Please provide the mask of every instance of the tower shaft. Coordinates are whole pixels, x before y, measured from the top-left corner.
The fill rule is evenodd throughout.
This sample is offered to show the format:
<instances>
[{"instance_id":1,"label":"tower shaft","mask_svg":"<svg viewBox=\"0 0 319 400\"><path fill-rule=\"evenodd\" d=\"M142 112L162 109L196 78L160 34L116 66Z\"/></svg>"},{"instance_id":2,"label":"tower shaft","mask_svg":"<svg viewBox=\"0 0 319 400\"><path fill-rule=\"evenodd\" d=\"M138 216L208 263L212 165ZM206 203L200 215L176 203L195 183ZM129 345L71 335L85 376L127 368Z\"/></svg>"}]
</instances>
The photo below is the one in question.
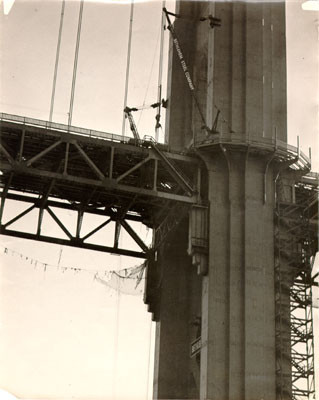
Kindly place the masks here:
<instances>
[{"instance_id":1,"label":"tower shaft","mask_svg":"<svg viewBox=\"0 0 319 400\"><path fill-rule=\"evenodd\" d=\"M279 139L283 145L287 141L285 14L285 3L219 2L198 2L184 1L177 4L177 17L174 27L195 87L196 102L192 96L175 50L171 44L168 87L169 101L166 138L171 148L180 150L195 148L195 153L203 160L202 188L201 199L207 207L208 241L207 252L197 264L202 276L196 275L191 257L187 256L188 238L183 232L188 227L181 225L178 231L158 253L157 268L160 277L156 307L158 318L155 369L154 398L158 399L271 400L276 399L276 321L274 257L274 219L276 180L278 169L273 150L267 145ZM200 355L191 355L191 342L201 336ZM210 27L210 17L221 18L221 27ZM287 387L291 386L289 367L284 379ZM206 125L211 131L204 129L199 107L206 119ZM287 392L283 398L289 398L291 393Z\"/></svg>"}]
</instances>

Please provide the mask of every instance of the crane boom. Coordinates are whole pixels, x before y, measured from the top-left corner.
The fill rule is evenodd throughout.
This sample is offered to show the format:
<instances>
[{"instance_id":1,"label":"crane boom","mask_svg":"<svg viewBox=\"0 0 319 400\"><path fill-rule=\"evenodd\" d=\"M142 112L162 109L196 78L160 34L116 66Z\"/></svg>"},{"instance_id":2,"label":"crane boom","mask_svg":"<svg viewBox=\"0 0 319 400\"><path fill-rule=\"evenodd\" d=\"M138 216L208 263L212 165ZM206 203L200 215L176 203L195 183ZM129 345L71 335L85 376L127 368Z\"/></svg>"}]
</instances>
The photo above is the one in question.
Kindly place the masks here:
<instances>
[{"instance_id":1,"label":"crane boom","mask_svg":"<svg viewBox=\"0 0 319 400\"><path fill-rule=\"evenodd\" d=\"M125 107L124 112L129 121L131 132L132 130L133 135L136 140L140 141L140 137L138 131L133 117L131 112L133 111L137 111L138 109L135 108Z\"/></svg>"}]
</instances>

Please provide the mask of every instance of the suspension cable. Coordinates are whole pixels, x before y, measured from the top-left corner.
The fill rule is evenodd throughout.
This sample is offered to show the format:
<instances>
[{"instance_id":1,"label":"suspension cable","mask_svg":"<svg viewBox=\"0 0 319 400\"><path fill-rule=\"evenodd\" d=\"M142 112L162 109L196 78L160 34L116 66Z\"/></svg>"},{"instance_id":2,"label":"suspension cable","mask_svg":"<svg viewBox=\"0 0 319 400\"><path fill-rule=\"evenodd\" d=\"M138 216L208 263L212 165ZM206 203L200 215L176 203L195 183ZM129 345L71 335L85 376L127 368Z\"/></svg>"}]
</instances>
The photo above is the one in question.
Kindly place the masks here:
<instances>
[{"instance_id":1,"label":"suspension cable","mask_svg":"<svg viewBox=\"0 0 319 400\"><path fill-rule=\"evenodd\" d=\"M70 126L72 122L73 105L74 101L75 84L76 82L77 69L79 50L81 31L82 20L83 8L84 0L81 0L79 14L77 35L75 53L74 61L73 74L72 83L71 94L69 110L68 117L68 125Z\"/></svg>"},{"instance_id":2,"label":"suspension cable","mask_svg":"<svg viewBox=\"0 0 319 400\"><path fill-rule=\"evenodd\" d=\"M147 376L146 395L146 400L150 397L148 397L149 389L150 371L151 354L152 336L152 319L150 318L149 334L148 345L148 350L147 369Z\"/></svg>"},{"instance_id":3,"label":"suspension cable","mask_svg":"<svg viewBox=\"0 0 319 400\"><path fill-rule=\"evenodd\" d=\"M50 109L49 120L51 123L52 119L54 106L55 94L56 86L57 76L59 61L60 49L62 34L64 16L65 2L65 0L62 0L60 23L58 35L58 39L56 51L56 56L54 72L53 82L51 98Z\"/></svg>"},{"instance_id":4,"label":"suspension cable","mask_svg":"<svg viewBox=\"0 0 319 400\"><path fill-rule=\"evenodd\" d=\"M149 76L146 89L144 98L143 103L141 107L137 107L141 112L137 123L137 127L138 127L142 116L143 112L144 109L152 107L152 105L147 106L146 104L146 100L148 93L150 85L153 72L154 65L156 57L157 47L158 49L159 37L161 35L158 35L155 48L154 51L153 58L152 62Z\"/></svg>"},{"instance_id":5,"label":"suspension cable","mask_svg":"<svg viewBox=\"0 0 319 400\"><path fill-rule=\"evenodd\" d=\"M119 340L120 318L120 299L121 301L120 292L120 280L119 278L117 283L116 302L116 310L115 331L114 343L113 368L113 373L112 392L112 396L114 400L117 396L117 386L118 354Z\"/></svg>"},{"instance_id":6,"label":"suspension cable","mask_svg":"<svg viewBox=\"0 0 319 400\"><path fill-rule=\"evenodd\" d=\"M130 65L131 51L132 31L133 22L134 10L134 0L131 0L130 16L129 35L128 39L127 60L126 71L125 86L124 103L123 110L126 108L127 104L128 89L129 79ZM123 111L122 132L122 136L125 136L125 128L126 116L124 111Z\"/></svg>"},{"instance_id":7,"label":"suspension cable","mask_svg":"<svg viewBox=\"0 0 319 400\"><path fill-rule=\"evenodd\" d=\"M163 12L162 11L161 24L161 28L160 47L159 62L158 83L158 94L157 101L159 105L157 109L156 121L157 121L155 128L155 139L158 143L159 137L159 130L161 126L159 122L161 115L161 110L162 88L162 84L163 62L163 58L164 36L164 29L165 17ZM162 0L162 10L165 8L166 0Z\"/></svg>"}]
</instances>

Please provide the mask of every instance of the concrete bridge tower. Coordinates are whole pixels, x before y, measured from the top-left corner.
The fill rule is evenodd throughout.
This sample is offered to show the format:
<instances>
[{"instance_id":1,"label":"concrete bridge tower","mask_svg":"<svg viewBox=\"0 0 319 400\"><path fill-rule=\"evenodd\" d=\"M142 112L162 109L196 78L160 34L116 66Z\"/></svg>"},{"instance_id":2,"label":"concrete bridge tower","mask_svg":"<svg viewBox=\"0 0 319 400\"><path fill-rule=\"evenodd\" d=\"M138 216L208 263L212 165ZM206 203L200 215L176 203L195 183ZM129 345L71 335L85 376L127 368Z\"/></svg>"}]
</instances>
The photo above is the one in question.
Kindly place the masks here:
<instances>
[{"instance_id":1,"label":"concrete bridge tower","mask_svg":"<svg viewBox=\"0 0 319 400\"><path fill-rule=\"evenodd\" d=\"M157 253L155 261L150 267L147 300L157 322L154 387L154 399L261 400L291 399L291 366L289 354L290 343L289 322L281 326L282 349L278 352L276 312L276 260L275 235L276 181L280 173L292 163L291 155L287 153L285 2L180 1L177 5L174 28L195 88L195 101L192 94L175 47L171 41L169 68L168 93L167 141L171 149L193 151L202 161L200 206L193 208L188 221L186 217ZM281 310L286 310L285 320L289 320L289 296L282 291ZM286 192L292 196L295 177L286 173ZM212 17L221 19L221 27L214 26ZM203 113L209 131L205 128L199 110ZM280 383L278 377L278 363L280 363ZM196 344L200 350L196 355Z\"/></svg>"}]
</instances>

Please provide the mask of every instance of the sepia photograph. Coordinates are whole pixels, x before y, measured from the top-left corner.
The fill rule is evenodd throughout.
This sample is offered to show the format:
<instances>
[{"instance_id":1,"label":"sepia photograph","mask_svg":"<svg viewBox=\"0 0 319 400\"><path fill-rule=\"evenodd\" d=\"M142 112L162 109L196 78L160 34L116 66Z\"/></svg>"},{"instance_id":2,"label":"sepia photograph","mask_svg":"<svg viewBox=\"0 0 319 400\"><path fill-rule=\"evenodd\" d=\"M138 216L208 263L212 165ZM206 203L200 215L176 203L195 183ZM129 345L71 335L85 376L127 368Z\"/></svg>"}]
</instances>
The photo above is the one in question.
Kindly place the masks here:
<instances>
[{"instance_id":1,"label":"sepia photograph","mask_svg":"<svg viewBox=\"0 0 319 400\"><path fill-rule=\"evenodd\" d=\"M319 53L319 0L0 0L0 400L315 400L319 395Z\"/></svg>"}]
</instances>

